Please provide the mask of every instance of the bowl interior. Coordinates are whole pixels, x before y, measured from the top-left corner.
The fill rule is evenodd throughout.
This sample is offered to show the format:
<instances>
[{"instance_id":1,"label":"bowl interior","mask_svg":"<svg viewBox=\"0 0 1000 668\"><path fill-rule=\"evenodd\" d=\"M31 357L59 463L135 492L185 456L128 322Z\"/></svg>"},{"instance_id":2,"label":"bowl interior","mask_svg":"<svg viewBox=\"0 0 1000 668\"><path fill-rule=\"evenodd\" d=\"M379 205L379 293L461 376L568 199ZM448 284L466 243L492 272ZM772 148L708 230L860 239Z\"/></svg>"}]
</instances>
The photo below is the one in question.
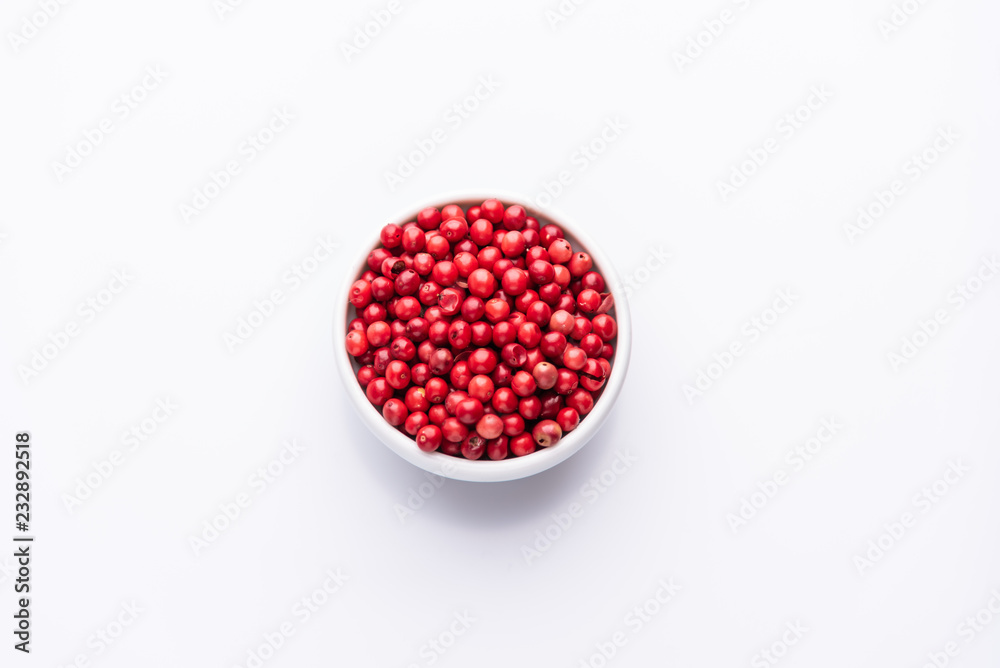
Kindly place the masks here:
<instances>
[{"instance_id":1,"label":"bowl interior","mask_svg":"<svg viewBox=\"0 0 1000 668\"><path fill-rule=\"evenodd\" d=\"M536 209L514 198L497 197L506 205L520 204L543 225L550 224L558 225L575 250L583 250L591 255L595 270L602 274L616 304L607 313L616 319L618 330L614 353L610 359L611 372L592 411L581 419L579 426L567 434L554 446L540 449L529 455L496 461L486 459L469 460L436 452L428 453L420 450L413 439L385 422L380 410L369 402L356 377L360 364L346 352L343 342L348 323L354 316L354 308L347 299L349 287L367 268L367 256L372 249L380 245L377 229L373 241L364 251L350 273L338 299L335 327L335 346L339 369L353 405L365 424L391 449L409 462L434 474L460 480L489 482L518 479L543 471L563 461L580 449L602 425L620 391L627 369L631 343L630 317L619 279L611 264L597 246L560 217ZM428 206L442 207L451 203L459 204L464 209L480 204L493 195L480 197L458 197L426 204L416 208L408 216L388 221L400 225L415 220L418 212Z\"/></svg>"}]
</instances>

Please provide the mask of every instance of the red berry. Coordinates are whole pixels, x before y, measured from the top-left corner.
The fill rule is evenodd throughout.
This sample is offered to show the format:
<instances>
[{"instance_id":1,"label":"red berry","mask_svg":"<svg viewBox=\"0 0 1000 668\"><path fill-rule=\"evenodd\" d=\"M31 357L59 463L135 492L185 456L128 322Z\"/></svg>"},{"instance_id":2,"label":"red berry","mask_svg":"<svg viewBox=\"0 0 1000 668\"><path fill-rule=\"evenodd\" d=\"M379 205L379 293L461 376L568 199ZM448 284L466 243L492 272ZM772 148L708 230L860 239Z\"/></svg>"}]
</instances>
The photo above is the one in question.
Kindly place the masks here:
<instances>
[{"instance_id":1,"label":"red berry","mask_svg":"<svg viewBox=\"0 0 1000 668\"><path fill-rule=\"evenodd\" d=\"M470 397L477 399L484 404L491 399L494 393L494 384L491 378L487 375L480 374L473 377L470 381L467 390Z\"/></svg>"},{"instance_id":2,"label":"red berry","mask_svg":"<svg viewBox=\"0 0 1000 668\"><path fill-rule=\"evenodd\" d=\"M502 203L496 199L488 199L482 203L480 215L488 220L495 225L503 220L505 211Z\"/></svg>"},{"instance_id":3,"label":"red berry","mask_svg":"<svg viewBox=\"0 0 1000 668\"><path fill-rule=\"evenodd\" d=\"M573 257L572 246L566 239L556 239L547 247L552 263L564 264L569 261Z\"/></svg>"},{"instance_id":4,"label":"red berry","mask_svg":"<svg viewBox=\"0 0 1000 668\"><path fill-rule=\"evenodd\" d=\"M464 238L468 232L469 226L464 218L453 218L443 223L440 227L442 236L450 242L455 243Z\"/></svg>"},{"instance_id":5,"label":"red berry","mask_svg":"<svg viewBox=\"0 0 1000 668\"><path fill-rule=\"evenodd\" d=\"M472 333L472 345L480 347L489 345L492 341L493 329L489 323L480 320L472 323L471 327Z\"/></svg>"},{"instance_id":6,"label":"red berry","mask_svg":"<svg viewBox=\"0 0 1000 668\"><path fill-rule=\"evenodd\" d=\"M509 445L510 453L518 457L530 454L536 450L535 442L531 434L524 433L509 440Z\"/></svg>"},{"instance_id":7,"label":"red berry","mask_svg":"<svg viewBox=\"0 0 1000 668\"><path fill-rule=\"evenodd\" d=\"M567 346L567 339L565 335L558 331L549 331L543 335L539 344L539 349L546 358L553 359L560 359Z\"/></svg>"},{"instance_id":8,"label":"red berry","mask_svg":"<svg viewBox=\"0 0 1000 668\"><path fill-rule=\"evenodd\" d=\"M519 368L523 366L527 360L527 351L523 345L516 343L510 343L505 345L501 352L501 357L506 365L512 368Z\"/></svg>"},{"instance_id":9,"label":"red berry","mask_svg":"<svg viewBox=\"0 0 1000 668\"><path fill-rule=\"evenodd\" d=\"M420 229L425 230L434 229L440 225L442 218L441 212L437 208L429 207L422 210L417 216L416 222Z\"/></svg>"},{"instance_id":10,"label":"red berry","mask_svg":"<svg viewBox=\"0 0 1000 668\"><path fill-rule=\"evenodd\" d=\"M492 399L492 406L497 412L503 414L512 413L518 409L518 396L508 387L502 387L495 390Z\"/></svg>"},{"instance_id":11,"label":"red berry","mask_svg":"<svg viewBox=\"0 0 1000 668\"><path fill-rule=\"evenodd\" d=\"M442 422L441 429L444 440L454 443L459 443L465 439L469 431L468 427L454 417L448 417Z\"/></svg>"},{"instance_id":12,"label":"red berry","mask_svg":"<svg viewBox=\"0 0 1000 668\"><path fill-rule=\"evenodd\" d=\"M528 276L526 272L521 269L515 268L510 268L505 271L502 277L501 284L505 293L511 296L515 296L520 295L528 289Z\"/></svg>"},{"instance_id":13,"label":"red berry","mask_svg":"<svg viewBox=\"0 0 1000 668\"><path fill-rule=\"evenodd\" d=\"M470 371L475 374L491 374L496 367L498 360L496 352L487 348L478 348L468 357L467 361Z\"/></svg>"},{"instance_id":14,"label":"red berry","mask_svg":"<svg viewBox=\"0 0 1000 668\"><path fill-rule=\"evenodd\" d=\"M480 267L472 272L469 276L468 281L468 288L471 294L483 299L489 299L493 294L496 288L496 280L493 274L486 269Z\"/></svg>"},{"instance_id":15,"label":"red berry","mask_svg":"<svg viewBox=\"0 0 1000 668\"><path fill-rule=\"evenodd\" d=\"M589 315L595 313L600 306L602 301L601 296L598 292L592 289L583 289L577 297L577 304L582 312Z\"/></svg>"},{"instance_id":16,"label":"red berry","mask_svg":"<svg viewBox=\"0 0 1000 668\"><path fill-rule=\"evenodd\" d=\"M435 377L428 380L424 388L426 398L433 404L439 404L444 401L448 393L448 386L446 381L439 377Z\"/></svg>"},{"instance_id":17,"label":"red berry","mask_svg":"<svg viewBox=\"0 0 1000 668\"><path fill-rule=\"evenodd\" d=\"M589 391L594 392L600 389L605 383L607 376L607 372L598 359L588 359L581 371L579 377L579 382L580 386Z\"/></svg>"},{"instance_id":18,"label":"red berry","mask_svg":"<svg viewBox=\"0 0 1000 668\"><path fill-rule=\"evenodd\" d=\"M390 398L383 406L382 411L383 415L387 422L393 426L399 426L403 424L408 416L408 411L404 402L397 398Z\"/></svg>"},{"instance_id":19,"label":"red berry","mask_svg":"<svg viewBox=\"0 0 1000 668\"><path fill-rule=\"evenodd\" d=\"M541 362L533 368L532 375L535 380L538 387L544 390L552 389L556 384L558 377L558 369L554 365L547 362Z\"/></svg>"},{"instance_id":20,"label":"red berry","mask_svg":"<svg viewBox=\"0 0 1000 668\"><path fill-rule=\"evenodd\" d=\"M362 388L367 388L367 386L374 378L379 377L373 366L367 365L360 368L357 375L358 381Z\"/></svg>"},{"instance_id":21,"label":"red berry","mask_svg":"<svg viewBox=\"0 0 1000 668\"><path fill-rule=\"evenodd\" d=\"M502 460L506 458L508 454L508 438L505 436L501 436L487 442L487 456L492 460Z\"/></svg>"},{"instance_id":22,"label":"red berry","mask_svg":"<svg viewBox=\"0 0 1000 668\"><path fill-rule=\"evenodd\" d=\"M357 280L351 285L349 300L351 304L358 308L362 308L368 305L372 299L371 282L364 280Z\"/></svg>"},{"instance_id":23,"label":"red berry","mask_svg":"<svg viewBox=\"0 0 1000 668\"><path fill-rule=\"evenodd\" d=\"M478 460L485 454L487 446L487 440L476 432L472 432L462 441L461 452L464 457L471 460Z\"/></svg>"},{"instance_id":24,"label":"red berry","mask_svg":"<svg viewBox=\"0 0 1000 668\"><path fill-rule=\"evenodd\" d=\"M505 228L509 230L519 230L523 229L527 220L527 213L523 206L517 205L512 205L505 210L503 217L503 223Z\"/></svg>"},{"instance_id":25,"label":"red berry","mask_svg":"<svg viewBox=\"0 0 1000 668\"><path fill-rule=\"evenodd\" d=\"M586 252L579 252L574 254L567 265L571 275L574 277L580 277L591 270L593 263L591 257Z\"/></svg>"},{"instance_id":26,"label":"red berry","mask_svg":"<svg viewBox=\"0 0 1000 668\"><path fill-rule=\"evenodd\" d=\"M423 412L411 412L404 422L404 430L413 437L424 427L429 425L430 421L428 415Z\"/></svg>"},{"instance_id":27,"label":"red berry","mask_svg":"<svg viewBox=\"0 0 1000 668\"><path fill-rule=\"evenodd\" d=\"M483 438L488 440L497 438L504 433L504 423L502 419L496 415L484 414L476 424L476 430Z\"/></svg>"},{"instance_id":28,"label":"red berry","mask_svg":"<svg viewBox=\"0 0 1000 668\"><path fill-rule=\"evenodd\" d=\"M384 302L392 298L395 293L394 281L382 276L378 276L371 282L372 298L377 301Z\"/></svg>"},{"instance_id":29,"label":"red berry","mask_svg":"<svg viewBox=\"0 0 1000 668\"><path fill-rule=\"evenodd\" d=\"M594 400L592 394L587 390L580 388L572 392L566 397L565 402L566 406L576 410L583 416L589 413L594 408Z\"/></svg>"},{"instance_id":30,"label":"red berry","mask_svg":"<svg viewBox=\"0 0 1000 668\"><path fill-rule=\"evenodd\" d=\"M503 428L503 432L505 436L512 437L519 435L525 431L525 420L517 413L513 413L503 416L502 420Z\"/></svg>"},{"instance_id":31,"label":"red berry","mask_svg":"<svg viewBox=\"0 0 1000 668\"><path fill-rule=\"evenodd\" d=\"M455 315L460 310L461 304L464 300L465 296L463 292L459 288L449 287L442 290L438 297L438 301L437 305L440 307L443 314L449 316Z\"/></svg>"},{"instance_id":32,"label":"red berry","mask_svg":"<svg viewBox=\"0 0 1000 668\"><path fill-rule=\"evenodd\" d=\"M480 267L491 273L496 262L503 258L502 252L496 246L487 246L481 249L477 255L477 261Z\"/></svg>"},{"instance_id":33,"label":"red berry","mask_svg":"<svg viewBox=\"0 0 1000 668\"><path fill-rule=\"evenodd\" d=\"M389 343L391 335L391 330L389 324L382 320L370 323L367 329L367 337L369 344L373 347L382 347Z\"/></svg>"},{"instance_id":34,"label":"red berry","mask_svg":"<svg viewBox=\"0 0 1000 668\"><path fill-rule=\"evenodd\" d=\"M533 396L521 398L518 405L518 413L526 420L534 420L538 418L541 412L542 403L538 396Z\"/></svg>"},{"instance_id":35,"label":"red berry","mask_svg":"<svg viewBox=\"0 0 1000 668\"><path fill-rule=\"evenodd\" d=\"M583 316L575 317L574 326L569 336L576 340L580 340L585 336L589 335L592 329L592 325L589 319Z\"/></svg>"},{"instance_id":36,"label":"red berry","mask_svg":"<svg viewBox=\"0 0 1000 668\"><path fill-rule=\"evenodd\" d=\"M568 369L575 371L583 369L587 359L587 355L581 348L573 346L568 346L565 350L562 357L563 365Z\"/></svg>"},{"instance_id":37,"label":"red berry","mask_svg":"<svg viewBox=\"0 0 1000 668\"><path fill-rule=\"evenodd\" d=\"M346 348L348 353L353 356L358 356L363 354L369 350L369 343L367 337L357 330L348 332L346 339Z\"/></svg>"},{"instance_id":38,"label":"red berry","mask_svg":"<svg viewBox=\"0 0 1000 668\"><path fill-rule=\"evenodd\" d=\"M433 237L428 237L426 241L425 249L435 261L443 261L450 251L450 245L447 239L440 235Z\"/></svg>"},{"instance_id":39,"label":"red berry","mask_svg":"<svg viewBox=\"0 0 1000 668\"><path fill-rule=\"evenodd\" d=\"M579 376L574 372L566 368L558 370L558 375L556 384L554 388L557 393L563 395L568 394L577 388L579 384Z\"/></svg>"},{"instance_id":40,"label":"red berry","mask_svg":"<svg viewBox=\"0 0 1000 668\"><path fill-rule=\"evenodd\" d=\"M564 310L555 310L552 315L549 322L549 330L558 332L564 335L569 335L575 324L575 319L570 313Z\"/></svg>"},{"instance_id":41,"label":"red berry","mask_svg":"<svg viewBox=\"0 0 1000 668\"><path fill-rule=\"evenodd\" d=\"M427 276L432 270L435 263L434 257L428 253L424 252L420 252L415 255L412 268L421 276Z\"/></svg>"},{"instance_id":42,"label":"red berry","mask_svg":"<svg viewBox=\"0 0 1000 668\"><path fill-rule=\"evenodd\" d=\"M598 314L592 319L593 332L599 336L603 341L607 342L615 338L617 331L617 324L613 318L606 314Z\"/></svg>"},{"instance_id":43,"label":"red berry","mask_svg":"<svg viewBox=\"0 0 1000 668\"><path fill-rule=\"evenodd\" d=\"M494 298L488 300L485 306L485 316L489 322L496 324L505 319L510 315L510 307L508 303L498 298ZM484 271L480 269L479 271Z\"/></svg>"},{"instance_id":44,"label":"red berry","mask_svg":"<svg viewBox=\"0 0 1000 668\"><path fill-rule=\"evenodd\" d=\"M425 246L425 234L418 226L412 226L404 229L402 235L402 246L405 251L409 253L417 253L423 250Z\"/></svg>"},{"instance_id":45,"label":"red berry","mask_svg":"<svg viewBox=\"0 0 1000 668\"><path fill-rule=\"evenodd\" d=\"M458 272L459 278L467 278L479 265L476 255L470 252L459 252L455 254L453 262Z\"/></svg>"},{"instance_id":46,"label":"red berry","mask_svg":"<svg viewBox=\"0 0 1000 668\"><path fill-rule=\"evenodd\" d=\"M385 377L390 386L395 389L404 389L409 385L410 379L410 370L408 365L404 362L400 360L392 360L387 364Z\"/></svg>"},{"instance_id":47,"label":"red berry","mask_svg":"<svg viewBox=\"0 0 1000 668\"><path fill-rule=\"evenodd\" d=\"M454 363L449 373L449 379L452 386L464 391L471 381L473 375L469 370L467 362L463 360Z\"/></svg>"},{"instance_id":48,"label":"red berry","mask_svg":"<svg viewBox=\"0 0 1000 668\"><path fill-rule=\"evenodd\" d=\"M532 431L532 437L537 444L543 447L549 447L557 443L562 438L562 430L556 421L549 419L538 422Z\"/></svg>"},{"instance_id":49,"label":"red berry","mask_svg":"<svg viewBox=\"0 0 1000 668\"><path fill-rule=\"evenodd\" d=\"M456 351L463 350L470 345L472 336L471 327L467 321L463 320L456 320L451 323L448 332L448 340L452 348Z\"/></svg>"},{"instance_id":50,"label":"red berry","mask_svg":"<svg viewBox=\"0 0 1000 668\"><path fill-rule=\"evenodd\" d=\"M462 318L467 322L474 322L482 318L485 313L485 302L478 297L470 296L464 300L460 309Z\"/></svg>"},{"instance_id":51,"label":"red berry","mask_svg":"<svg viewBox=\"0 0 1000 668\"><path fill-rule=\"evenodd\" d=\"M568 432L573 430L579 425L580 417L579 413L573 408L565 407L560 410L556 418L556 421L563 432Z\"/></svg>"},{"instance_id":52,"label":"red berry","mask_svg":"<svg viewBox=\"0 0 1000 668\"><path fill-rule=\"evenodd\" d=\"M405 397L405 402L408 409L413 412L421 411L424 412L430 409L431 403L427 400L425 389L420 387L410 387L407 391Z\"/></svg>"},{"instance_id":53,"label":"red berry","mask_svg":"<svg viewBox=\"0 0 1000 668\"><path fill-rule=\"evenodd\" d=\"M470 425L475 424L484 414L484 408L481 401L470 396L458 402L455 409L454 416L463 424Z\"/></svg>"},{"instance_id":54,"label":"red berry","mask_svg":"<svg viewBox=\"0 0 1000 668\"><path fill-rule=\"evenodd\" d=\"M501 250L507 258L514 258L522 255L526 248L526 244L524 236L518 231L510 231L505 234L500 245Z\"/></svg>"},{"instance_id":55,"label":"red berry","mask_svg":"<svg viewBox=\"0 0 1000 668\"><path fill-rule=\"evenodd\" d=\"M488 220L484 218L480 218L473 221L469 229L469 236L472 241L481 247L486 246L491 242L493 233L493 224Z\"/></svg>"},{"instance_id":56,"label":"red berry","mask_svg":"<svg viewBox=\"0 0 1000 668\"><path fill-rule=\"evenodd\" d=\"M432 353L427 363L432 373L437 376L441 376L447 373L452 369L453 363L453 356L450 350L439 348Z\"/></svg>"},{"instance_id":57,"label":"red berry","mask_svg":"<svg viewBox=\"0 0 1000 668\"><path fill-rule=\"evenodd\" d=\"M537 387L535 380L527 371L519 371L513 375L511 383L511 388L519 397L527 397L533 394Z\"/></svg>"},{"instance_id":58,"label":"red berry","mask_svg":"<svg viewBox=\"0 0 1000 668\"><path fill-rule=\"evenodd\" d=\"M554 241L563 237L563 232L559 227L553 224L548 224L540 228L541 244L547 248Z\"/></svg>"},{"instance_id":59,"label":"red berry","mask_svg":"<svg viewBox=\"0 0 1000 668\"><path fill-rule=\"evenodd\" d=\"M590 358L595 358L601 355L604 344L600 337L592 333L584 335L580 341L579 346L586 354Z\"/></svg>"},{"instance_id":60,"label":"red berry","mask_svg":"<svg viewBox=\"0 0 1000 668\"><path fill-rule=\"evenodd\" d=\"M388 383L385 378L380 377L372 380L366 387L366 395L370 402L379 407L386 403L392 397L393 389Z\"/></svg>"},{"instance_id":61,"label":"red berry","mask_svg":"<svg viewBox=\"0 0 1000 668\"><path fill-rule=\"evenodd\" d=\"M418 446L422 451L428 452L432 452L438 449L442 442L443 438L442 430L437 426L431 424L420 429L417 434L415 439Z\"/></svg>"},{"instance_id":62,"label":"red berry","mask_svg":"<svg viewBox=\"0 0 1000 668\"><path fill-rule=\"evenodd\" d=\"M441 404L435 404L427 411L430 422L434 425L440 426L444 421L449 416L445 407Z\"/></svg>"},{"instance_id":63,"label":"red berry","mask_svg":"<svg viewBox=\"0 0 1000 668\"><path fill-rule=\"evenodd\" d=\"M402 241L402 228L394 224L388 224L383 227L380 234L380 239L384 247L388 249L394 248L400 245Z\"/></svg>"}]
</instances>

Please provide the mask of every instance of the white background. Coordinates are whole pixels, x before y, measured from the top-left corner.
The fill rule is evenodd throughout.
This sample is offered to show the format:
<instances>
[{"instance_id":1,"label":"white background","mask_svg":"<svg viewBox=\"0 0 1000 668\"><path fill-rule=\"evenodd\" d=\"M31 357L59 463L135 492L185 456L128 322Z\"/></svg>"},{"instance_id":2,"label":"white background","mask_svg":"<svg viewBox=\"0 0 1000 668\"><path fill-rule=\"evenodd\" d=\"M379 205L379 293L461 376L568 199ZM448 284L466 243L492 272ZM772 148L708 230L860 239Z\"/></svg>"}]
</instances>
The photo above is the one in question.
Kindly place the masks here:
<instances>
[{"instance_id":1,"label":"white background","mask_svg":"<svg viewBox=\"0 0 1000 668\"><path fill-rule=\"evenodd\" d=\"M969 638L958 626L987 605L1000 582L997 335L1000 281L987 282L960 309L953 292L1000 250L996 193L1000 67L996 5L982 0L925 3L891 35L878 28L894 12L891 0L707 2L588 1L554 26L546 16L558 3L403 1L390 23L348 60L343 48L386 2L249 1L222 15L210 0L163 3L71 2L16 48L11 40L41 8L37 1L11 0L2 9L0 196L0 435L30 429L33 439L33 653L13 652L11 547L0 551L1 665L198 666L246 666L267 635L289 621L295 630L266 666L512 666L581 666L619 631L628 639L607 666L756 666L790 622L808 628L779 666L921 666L953 640L960 652L948 665L987 668L1000 660L1000 618ZM573 181L552 203L588 232L636 285L631 298L635 336L630 376L613 416L587 448L555 470L503 485L448 482L403 522L397 511L427 478L373 439L351 410L332 363L332 305L348 271L380 225L398 212L447 192L498 189L535 199L564 170ZM269 119L281 107L295 118L206 208L186 222L181 210ZM286 297L270 318L232 352L223 338L275 288ZM196 555L189 540L242 492L253 499L228 529ZM851 239L845 227L897 177L906 189L871 228ZM725 202L717 185L771 137L779 149ZM393 191L384 176L439 126L447 138ZM844 426L801 471L785 459L831 416ZM530 564L523 550L575 501L585 512ZM330 568L350 578L305 624L292 607L322 585ZM305 449L261 494L248 480L292 439ZM795 306L751 343L743 324L764 312L781 289L796 295ZM682 391L735 341L744 352L693 402ZM655 595L661 578L673 578L681 591L639 630L625 616ZM790 478L735 532L727 517L779 471ZM944 127L959 137L916 181L903 170ZM114 129L61 181L55 166L107 117ZM916 519L870 567L854 559L907 511ZM282 278L315 250L319 237L340 245L297 289ZM948 319L905 365L889 359L940 308ZM13 533L13 444L3 447L2 542ZM151 417L162 398L179 407L133 452L122 435ZM628 126L584 171L577 154L611 119ZM808 100L814 85L833 93L789 138L776 125ZM420 650L465 611L477 621L441 656ZM610 467L619 450L637 461L596 499L580 489ZM969 470L928 509L912 500L960 460ZM167 74L124 119L115 100L141 83L148 66ZM683 67L674 58L725 9L731 22ZM449 109L475 92L481 76L499 84L460 125L446 121ZM79 505L66 500L117 449L124 461ZM35 374L18 371L72 322L80 331ZM100 296L117 270L134 277L95 318L79 304ZM131 601L143 609L109 647L96 638ZM644 269L655 249L672 255L659 270Z\"/></svg>"}]
</instances>

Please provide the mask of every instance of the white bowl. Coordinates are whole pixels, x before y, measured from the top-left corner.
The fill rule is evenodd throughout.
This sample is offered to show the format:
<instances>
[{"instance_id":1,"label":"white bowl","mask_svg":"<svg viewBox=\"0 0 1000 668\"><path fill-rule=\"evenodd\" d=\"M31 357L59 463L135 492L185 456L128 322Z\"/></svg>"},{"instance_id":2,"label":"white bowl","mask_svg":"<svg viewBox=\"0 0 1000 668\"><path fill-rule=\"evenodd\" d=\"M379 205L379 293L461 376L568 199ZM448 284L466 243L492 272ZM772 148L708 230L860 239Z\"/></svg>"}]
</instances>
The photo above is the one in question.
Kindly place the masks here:
<instances>
[{"instance_id":1,"label":"white bowl","mask_svg":"<svg viewBox=\"0 0 1000 668\"><path fill-rule=\"evenodd\" d=\"M598 431L609 415L622 389L629 363L631 344L631 322L627 300L612 264L595 243L562 216L549 210L544 212L526 204L527 199L503 194L475 195L461 194L456 196L440 198L407 211L405 215L373 225L373 241L359 253L359 261L353 265L337 297L334 321L334 350L338 368L348 396L357 413L373 434L403 459L429 472L452 479L479 482L498 482L524 478L546 470L562 462L581 449ZM578 427L565 435L554 446L539 449L529 455L496 461L486 459L472 460L451 456L438 451L428 453L419 449L414 439L394 428L385 421L379 409L370 403L356 378L358 364L346 351L344 342L348 323L353 316L348 298L350 285L367 269L367 257L371 250L379 245L379 232L386 223L394 222L400 226L415 219L418 212L429 206L440 208L450 203L457 203L465 209L496 196L505 206L520 204L543 225L550 223L558 225L575 250L583 250L591 255L595 269L601 273L615 301L614 309L608 313L616 319L618 329L611 373L592 411L582 418Z\"/></svg>"}]
</instances>

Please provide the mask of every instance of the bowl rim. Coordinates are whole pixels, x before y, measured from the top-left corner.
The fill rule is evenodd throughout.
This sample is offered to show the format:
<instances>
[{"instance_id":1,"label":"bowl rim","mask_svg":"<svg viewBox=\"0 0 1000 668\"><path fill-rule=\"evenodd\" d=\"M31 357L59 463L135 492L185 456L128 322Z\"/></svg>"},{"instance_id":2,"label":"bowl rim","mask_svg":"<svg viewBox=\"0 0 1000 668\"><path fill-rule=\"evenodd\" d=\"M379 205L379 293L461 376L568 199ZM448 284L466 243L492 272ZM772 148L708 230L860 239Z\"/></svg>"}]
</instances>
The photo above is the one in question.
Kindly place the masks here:
<instances>
[{"instance_id":1,"label":"bowl rim","mask_svg":"<svg viewBox=\"0 0 1000 668\"><path fill-rule=\"evenodd\" d=\"M418 212L432 206L439 208L450 203L460 204L465 208L492 198L498 199L507 206L520 203L530 215L556 224L585 249L598 267L615 301L615 315L618 328L613 371L592 411L581 421L579 426L561 439L556 446L537 450L529 455L501 460L468 460L448 455L438 451L428 453L417 448L413 439L390 426L372 405L357 381L351 360L343 343L350 307L348 298L350 286L364 270L368 252L381 243L378 230L358 262L350 261L345 279L336 298L334 313L333 339L336 364L348 397L358 416L371 432L391 450L411 464L440 477L473 482L499 482L521 479L549 469L564 461L580 450L602 426L610 414L623 386L629 365L632 341L631 316L624 286L613 264L596 243L561 212L551 207L540 208L530 203L529 198L506 192L462 191L442 194L406 208L378 227L391 222L401 225L415 219Z\"/></svg>"}]
</instances>

